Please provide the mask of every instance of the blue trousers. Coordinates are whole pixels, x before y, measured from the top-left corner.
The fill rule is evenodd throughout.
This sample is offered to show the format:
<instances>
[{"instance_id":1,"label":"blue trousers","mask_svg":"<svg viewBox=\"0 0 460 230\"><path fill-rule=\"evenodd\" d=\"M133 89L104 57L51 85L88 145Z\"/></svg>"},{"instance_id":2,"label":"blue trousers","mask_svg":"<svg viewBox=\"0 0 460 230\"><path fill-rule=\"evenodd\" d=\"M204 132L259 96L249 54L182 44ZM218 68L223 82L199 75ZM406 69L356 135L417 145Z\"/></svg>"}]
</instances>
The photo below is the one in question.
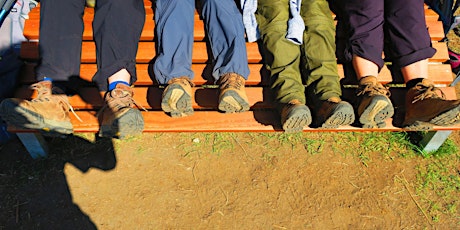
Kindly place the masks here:
<instances>
[{"instance_id":1,"label":"blue trousers","mask_svg":"<svg viewBox=\"0 0 460 230\"><path fill-rule=\"evenodd\" d=\"M145 9L143 0L97 0L93 22L93 33L96 46L96 54L98 70L93 79L102 91L107 90L107 78L124 68L131 74L131 84L136 80L136 55L139 41L145 19ZM84 23L82 18L85 7L85 0L41 0L40 5L40 38L39 43L41 62L36 71L38 81L46 77L59 81L67 82L73 77L78 77L80 73L81 52L83 27Z\"/></svg>"},{"instance_id":2,"label":"blue trousers","mask_svg":"<svg viewBox=\"0 0 460 230\"><path fill-rule=\"evenodd\" d=\"M192 60L192 53L194 38L194 24L195 0L155 0L155 25L157 41L157 54L153 69L158 83L165 84L171 79L177 77L186 76L193 80L194 74L191 68ZM233 0L201 0L201 15L204 21L205 27L210 44L212 55L211 59L213 67L212 75L216 81L225 73L236 73L247 79L249 72L247 57L246 44L244 34L244 27L242 21L242 16Z\"/></svg>"}]
</instances>

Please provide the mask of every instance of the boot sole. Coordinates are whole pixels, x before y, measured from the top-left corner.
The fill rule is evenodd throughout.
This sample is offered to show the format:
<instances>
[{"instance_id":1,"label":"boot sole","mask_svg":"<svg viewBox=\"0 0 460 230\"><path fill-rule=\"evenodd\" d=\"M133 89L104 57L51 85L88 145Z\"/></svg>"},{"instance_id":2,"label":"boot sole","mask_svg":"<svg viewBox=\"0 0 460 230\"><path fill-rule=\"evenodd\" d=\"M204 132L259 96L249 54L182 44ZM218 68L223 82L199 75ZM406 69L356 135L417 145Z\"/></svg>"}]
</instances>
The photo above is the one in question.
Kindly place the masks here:
<instances>
[{"instance_id":1,"label":"boot sole","mask_svg":"<svg viewBox=\"0 0 460 230\"><path fill-rule=\"evenodd\" d=\"M178 85L170 85L162 99L161 107L164 112L170 113L171 117L182 117L191 115L193 112L191 96L186 93L183 88Z\"/></svg>"},{"instance_id":2,"label":"boot sole","mask_svg":"<svg viewBox=\"0 0 460 230\"><path fill-rule=\"evenodd\" d=\"M387 98L383 96L376 96L371 102L360 116L359 121L362 125L363 128L382 128L386 126L385 120L393 116L394 114L394 109L391 101Z\"/></svg>"},{"instance_id":3,"label":"boot sole","mask_svg":"<svg viewBox=\"0 0 460 230\"><path fill-rule=\"evenodd\" d=\"M26 109L17 105L16 103L6 100L1 103L0 110L1 117L8 123L20 128L24 129L37 130L45 135L54 136L73 134L73 124L69 121L58 121L46 119L41 115L34 112Z\"/></svg>"},{"instance_id":4,"label":"boot sole","mask_svg":"<svg viewBox=\"0 0 460 230\"><path fill-rule=\"evenodd\" d=\"M248 111L250 107L248 102L240 96L237 92L233 91L226 91L221 97L219 101L218 109L225 112L226 113L231 113Z\"/></svg>"},{"instance_id":5,"label":"boot sole","mask_svg":"<svg viewBox=\"0 0 460 230\"><path fill-rule=\"evenodd\" d=\"M433 118L429 121L428 122L420 121L416 121L412 124L405 126L404 128L408 130L415 131L419 131L432 130L434 125L441 126L451 126L460 123L460 105L439 115Z\"/></svg>"},{"instance_id":6,"label":"boot sole","mask_svg":"<svg viewBox=\"0 0 460 230\"><path fill-rule=\"evenodd\" d=\"M348 104L341 103L336 107L331 116L328 117L321 126L321 128L337 128L342 125L349 125L353 123L355 119L355 116L354 111L352 106Z\"/></svg>"},{"instance_id":7,"label":"boot sole","mask_svg":"<svg viewBox=\"0 0 460 230\"><path fill-rule=\"evenodd\" d=\"M301 108L295 109L289 113L284 121L282 121L282 127L286 134L287 133L294 133L303 131L303 127L310 125L312 120L311 114L309 109L305 105L305 108Z\"/></svg>"},{"instance_id":8,"label":"boot sole","mask_svg":"<svg viewBox=\"0 0 460 230\"><path fill-rule=\"evenodd\" d=\"M117 119L110 125L103 125L100 127L99 136L104 137L117 138L122 139L130 136L134 136L142 134L144 127L144 120L142 115L140 111L136 109L130 108L127 112Z\"/></svg>"}]
</instances>

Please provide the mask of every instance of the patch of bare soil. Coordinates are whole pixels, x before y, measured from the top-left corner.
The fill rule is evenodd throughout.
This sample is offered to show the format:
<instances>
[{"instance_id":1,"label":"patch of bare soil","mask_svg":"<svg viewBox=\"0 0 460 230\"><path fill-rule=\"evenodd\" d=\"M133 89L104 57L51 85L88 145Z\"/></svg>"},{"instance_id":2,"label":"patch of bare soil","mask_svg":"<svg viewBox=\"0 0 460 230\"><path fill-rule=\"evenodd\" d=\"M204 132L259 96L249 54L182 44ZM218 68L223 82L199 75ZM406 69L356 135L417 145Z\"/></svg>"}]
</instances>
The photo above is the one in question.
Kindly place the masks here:
<instances>
[{"instance_id":1,"label":"patch of bare soil","mask_svg":"<svg viewBox=\"0 0 460 230\"><path fill-rule=\"evenodd\" d=\"M318 133L305 134L304 138L317 141L294 146L289 144L289 137L283 141L268 135L238 133L229 135L168 133L164 134L145 134L141 137L123 141L101 140L92 142L80 137L51 140L52 152L47 160L31 160L16 140L0 148L0 229L217 229L459 229L460 223L459 217L443 218L436 223L425 212L427 205L415 192L416 167L425 160L421 157L395 157L377 152L358 153L353 151L355 143L336 145L343 140L334 139L334 135Z\"/></svg>"}]
</instances>

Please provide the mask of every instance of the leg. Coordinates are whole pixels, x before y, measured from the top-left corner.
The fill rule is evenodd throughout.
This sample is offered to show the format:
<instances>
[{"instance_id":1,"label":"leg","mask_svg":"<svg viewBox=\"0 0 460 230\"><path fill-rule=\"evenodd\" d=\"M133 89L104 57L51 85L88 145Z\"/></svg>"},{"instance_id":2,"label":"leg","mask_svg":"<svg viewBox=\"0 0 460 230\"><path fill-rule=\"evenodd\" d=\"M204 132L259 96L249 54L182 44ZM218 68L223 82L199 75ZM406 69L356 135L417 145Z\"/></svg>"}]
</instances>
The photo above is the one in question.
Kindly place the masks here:
<instances>
[{"instance_id":1,"label":"leg","mask_svg":"<svg viewBox=\"0 0 460 230\"><path fill-rule=\"evenodd\" d=\"M301 14L305 24L305 30L303 36L303 43L301 47L303 61L301 65L307 88L307 94L309 100L315 108L315 122L317 126L321 126L325 128L336 128L341 125L346 125L351 124L354 120L354 114L352 106L347 102L341 101L340 97L342 93L339 78L335 53L334 24L328 4L326 0L302 1Z\"/></svg>"},{"instance_id":2,"label":"leg","mask_svg":"<svg viewBox=\"0 0 460 230\"><path fill-rule=\"evenodd\" d=\"M156 80L161 84L166 84L170 79L184 76L192 80L194 75L191 69L192 59L193 37L195 4L195 0L155 0L155 34L157 39L156 46L157 53L155 59L154 68L153 68Z\"/></svg>"},{"instance_id":3,"label":"leg","mask_svg":"<svg viewBox=\"0 0 460 230\"><path fill-rule=\"evenodd\" d=\"M249 74L249 69L247 59L246 43L244 36L244 29L241 14L233 0L202 0L202 12L208 37L210 42L214 67L213 74L214 79L220 84L219 109L226 112L240 112L249 110L249 105L244 86Z\"/></svg>"},{"instance_id":4,"label":"leg","mask_svg":"<svg viewBox=\"0 0 460 230\"><path fill-rule=\"evenodd\" d=\"M104 98L106 104L102 110L103 112L100 118L100 136L122 138L142 133L144 126L142 115L138 109L134 107L135 103L133 98L134 90L128 86L136 81L136 56L138 44L144 23L145 17L145 12L143 0L96 0L95 17L93 22L94 36L96 44L96 54L98 66L98 71L92 80L98 84L100 91L107 91Z\"/></svg>"},{"instance_id":5,"label":"leg","mask_svg":"<svg viewBox=\"0 0 460 230\"><path fill-rule=\"evenodd\" d=\"M161 84L168 84L163 93L161 106L163 111L167 112L173 117L178 117L187 116L193 114L192 101L192 92L191 88L194 84L190 81L194 76L192 69L191 71L192 57L194 20L195 4L195 0L156 0L155 17L155 33L157 38L157 42L156 46L157 54L153 70L157 81Z\"/></svg>"},{"instance_id":6,"label":"leg","mask_svg":"<svg viewBox=\"0 0 460 230\"><path fill-rule=\"evenodd\" d=\"M50 134L64 135L73 133L73 127L69 115L70 106L67 97L61 89L53 88L50 80L42 81L46 78L52 79L56 82L66 82L73 76L79 76L80 70L81 38L83 30L83 24L82 17L84 9L84 1L70 0L45 0L41 1L40 16L40 40L39 44L40 50L41 62L36 71L38 83L31 85L33 89L37 90L37 97L31 101L14 98L3 100L0 106L0 113L3 119L8 123L20 128L38 130L49 135Z\"/></svg>"},{"instance_id":7,"label":"leg","mask_svg":"<svg viewBox=\"0 0 460 230\"><path fill-rule=\"evenodd\" d=\"M394 112L393 106L389 98L389 91L381 84L377 81L377 76L384 63L382 57L384 38L383 26L384 24L384 1L378 0L351 0L343 4L343 11L340 19L349 24L348 31L340 33L347 35L347 42L344 48L344 57L350 57L350 60L346 59L343 61L351 61L355 70L359 82L357 106L356 111L360 124L366 128L383 127L386 125L385 120L393 116Z\"/></svg>"},{"instance_id":8,"label":"leg","mask_svg":"<svg viewBox=\"0 0 460 230\"><path fill-rule=\"evenodd\" d=\"M96 54L98 70L93 79L97 84L102 92L108 89L107 85L109 77L118 72L117 79L120 77L126 78L128 72L130 76L126 82L133 84L136 80L136 56L141 33L144 25L145 15L145 10L143 0L97 0L96 4L95 13L93 24L94 35L96 46ZM124 69L127 71L119 72Z\"/></svg>"},{"instance_id":9,"label":"leg","mask_svg":"<svg viewBox=\"0 0 460 230\"><path fill-rule=\"evenodd\" d=\"M302 131L303 127L311 123L311 115L306 103L305 93L305 88L302 82L300 70L300 56L301 54L299 46L286 39L287 23L289 16L289 4L287 0L280 1L264 0L259 0L256 16L259 26L264 51L263 56L266 66L271 71L270 86L274 93L274 98L277 109L281 111L281 121L283 128L286 132L295 132Z\"/></svg>"},{"instance_id":10,"label":"leg","mask_svg":"<svg viewBox=\"0 0 460 230\"><path fill-rule=\"evenodd\" d=\"M388 29L387 34L390 39L391 49L389 54L396 66L400 66L408 89L409 89L406 95L404 127L411 130L424 130L431 129L433 125L448 126L459 123L460 119L458 115L460 111L460 100L447 100L441 96L431 80L427 78L427 59L433 55L435 51L431 46L431 41L426 26L423 5L423 0L410 0L403 3L396 0L388 0L385 6L388 13L386 19Z\"/></svg>"},{"instance_id":11,"label":"leg","mask_svg":"<svg viewBox=\"0 0 460 230\"><path fill-rule=\"evenodd\" d=\"M55 81L66 81L73 76L79 76L80 72L80 65L81 47L83 28L83 21L82 17L85 5L84 1L78 0L44 0L40 2L40 37L39 46L41 61L40 65L36 68L37 80L41 81L45 77L53 79Z\"/></svg>"}]
</instances>

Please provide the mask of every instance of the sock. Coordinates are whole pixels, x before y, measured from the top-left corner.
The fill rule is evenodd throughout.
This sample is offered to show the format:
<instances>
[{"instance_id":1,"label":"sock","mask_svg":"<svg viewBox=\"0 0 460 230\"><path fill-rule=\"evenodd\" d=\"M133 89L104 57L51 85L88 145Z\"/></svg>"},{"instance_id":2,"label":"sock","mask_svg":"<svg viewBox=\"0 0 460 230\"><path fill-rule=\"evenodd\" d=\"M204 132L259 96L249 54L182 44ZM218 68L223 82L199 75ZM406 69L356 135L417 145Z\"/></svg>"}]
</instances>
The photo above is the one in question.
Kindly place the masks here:
<instances>
[{"instance_id":1,"label":"sock","mask_svg":"<svg viewBox=\"0 0 460 230\"><path fill-rule=\"evenodd\" d=\"M116 88L116 85L120 83L120 84L124 84L128 86L130 86L130 84L128 82L124 81L116 81L109 84L108 92L109 91L110 91Z\"/></svg>"}]
</instances>

